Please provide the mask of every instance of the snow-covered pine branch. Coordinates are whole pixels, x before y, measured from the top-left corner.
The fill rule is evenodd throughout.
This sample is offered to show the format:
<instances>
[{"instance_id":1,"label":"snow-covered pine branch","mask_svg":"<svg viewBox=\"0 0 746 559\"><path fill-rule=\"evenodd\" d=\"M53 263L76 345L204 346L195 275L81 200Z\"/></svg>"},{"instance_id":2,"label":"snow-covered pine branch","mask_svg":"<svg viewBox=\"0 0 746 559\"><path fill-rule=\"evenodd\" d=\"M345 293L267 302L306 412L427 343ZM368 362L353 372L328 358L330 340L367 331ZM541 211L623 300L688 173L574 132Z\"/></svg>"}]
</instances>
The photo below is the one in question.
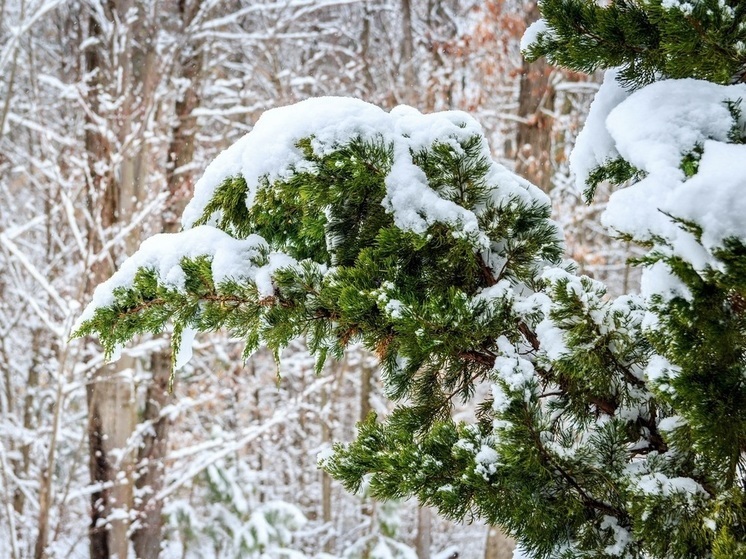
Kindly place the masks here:
<instances>
[{"instance_id":1,"label":"snow-covered pine branch","mask_svg":"<svg viewBox=\"0 0 746 559\"><path fill-rule=\"evenodd\" d=\"M358 100L323 97L266 113L251 132L216 159L196 186L196 192L184 215L185 232L152 237L111 279L100 286L79 322L80 333L97 331L108 353L137 332L161 330L168 319L175 319L176 327L207 330L226 325L248 340L249 351L262 341L278 350L297 334L308 334L314 350L338 352L351 340L363 334L357 310L340 308L340 303L378 309L387 323L399 320L407 297L425 313L435 312L411 282L429 281L443 290L443 300L461 301L450 289L454 287L473 297L477 290L509 279L527 291L538 281L538 274L547 263L557 263L562 250L556 226L548 219L548 200L540 191L492 161L478 123L462 112L423 115L405 106L388 113ZM291 311L299 314L295 328L279 327L269 316ZM348 303L327 297L347 294L341 278L365 288ZM369 345L379 349L390 333L383 323ZM444 284L442 274L448 270L455 282ZM421 254L420 262L412 262L413 254ZM379 266L378 256L391 262Z\"/></svg>"},{"instance_id":2,"label":"snow-covered pine branch","mask_svg":"<svg viewBox=\"0 0 746 559\"><path fill-rule=\"evenodd\" d=\"M464 112L422 114L403 106L388 113L357 100L326 97L267 112L253 130L209 166L184 214L184 232L151 238L96 293L80 322L79 334L96 332L108 352L138 333L160 331L173 320L176 360L186 333L225 327L246 340L247 354L263 343L278 352L296 337L305 335L321 366L329 352L339 356L348 344L360 340L380 357L389 396L404 404L382 424L372 418L362 426L358 440L324 460L324 466L353 490L369 475L372 494L386 498L414 495L455 519L473 513L508 527L531 551L547 553L569 544L583 548L631 527L629 465L666 448L656 424L663 416L642 379L649 352L642 335L643 304L632 296L608 302L603 286L559 267L562 245L544 194L491 160L480 126ZM457 424L449 417L454 402L470 400L481 383L492 387L477 424ZM513 502L496 496L512 489L531 497L543 520L540 527ZM664 477L670 470L663 459L653 472Z\"/></svg>"}]
</instances>

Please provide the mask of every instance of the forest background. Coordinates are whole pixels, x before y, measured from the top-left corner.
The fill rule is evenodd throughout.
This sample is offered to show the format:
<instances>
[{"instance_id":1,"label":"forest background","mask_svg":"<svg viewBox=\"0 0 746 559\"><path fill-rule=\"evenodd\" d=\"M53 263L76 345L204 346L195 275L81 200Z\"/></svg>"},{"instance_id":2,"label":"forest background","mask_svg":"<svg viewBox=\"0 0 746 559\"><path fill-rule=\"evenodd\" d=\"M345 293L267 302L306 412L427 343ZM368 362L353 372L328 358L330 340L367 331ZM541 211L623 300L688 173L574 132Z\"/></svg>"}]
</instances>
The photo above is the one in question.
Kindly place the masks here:
<instances>
[{"instance_id":1,"label":"forest background","mask_svg":"<svg viewBox=\"0 0 746 559\"><path fill-rule=\"evenodd\" d=\"M511 557L509 542L477 520L470 524L452 525L412 502L382 504L346 493L316 468L316 456L334 441L351 439L356 421L389 406L379 387L375 361L360 348L316 377L312 360L300 343L284 356L281 372L265 351L240 364L241 343L218 334L200 339L194 358L179 375L172 395L165 390L171 368L167 338L142 339L112 365L106 364L94 340L69 340L70 328L92 291L147 235L177 230L180 213L207 162L249 130L263 111L316 95L349 95L389 108L405 103L425 112L450 109L468 110L484 127L496 158L547 191L579 271L605 281L613 294L636 290L627 261L631 247L608 239L594 218L604 205L604 193L586 206L569 175L566 158L598 84L594 79L523 61L518 44L526 26L539 16L531 0L117 0L0 0L0 558L296 557L448 557L500 559Z\"/></svg>"}]
</instances>

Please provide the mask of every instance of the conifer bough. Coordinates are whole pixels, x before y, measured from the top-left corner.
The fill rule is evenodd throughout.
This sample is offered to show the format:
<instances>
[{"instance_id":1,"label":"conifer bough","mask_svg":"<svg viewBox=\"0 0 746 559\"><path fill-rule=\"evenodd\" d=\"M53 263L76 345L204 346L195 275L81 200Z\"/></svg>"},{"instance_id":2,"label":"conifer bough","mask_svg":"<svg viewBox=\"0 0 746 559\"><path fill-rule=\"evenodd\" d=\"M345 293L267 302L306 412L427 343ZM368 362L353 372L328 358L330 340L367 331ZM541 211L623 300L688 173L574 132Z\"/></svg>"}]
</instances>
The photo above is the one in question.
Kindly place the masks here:
<instances>
[{"instance_id":1,"label":"conifer bough","mask_svg":"<svg viewBox=\"0 0 746 559\"><path fill-rule=\"evenodd\" d=\"M646 246L641 294L610 298L601 283L578 275L562 259L561 231L549 218L549 201L539 190L493 161L478 122L460 111L423 115L405 106L388 113L360 101L341 98L315 99L265 113L253 130L210 164L183 216L183 232L152 237L99 289L78 323L77 335L97 334L108 356L137 334L159 332L172 323L175 366L184 364L195 332L225 328L246 341L246 358L262 343L279 353L290 341L302 335L322 366L329 354L338 359L349 344L361 342L379 357L386 390L398 406L388 418L371 417L359 425L358 438L321 459L321 465L351 491L366 483L375 498L414 497L450 518L479 518L502 526L519 541L519 553L534 558L746 558L746 219L746 125L740 108L746 86L733 83L743 63L743 8L738 2L692 1L612 2L605 6L572 0L542 2L544 18L527 36L528 53L581 69L622 67L608 71L572 157L572 166L589 197L601 179L627 185L612 196L603 220L615 233ZM693 56L689 42L675 48L684 23L699 30L701 63L675 58ZM475 421L466 424L450 417L457 402L475 406ZM733 57L708 60L717 45ZM623 48L606 52L600 47L613 39Z\"/></svg>"}]
</instances>

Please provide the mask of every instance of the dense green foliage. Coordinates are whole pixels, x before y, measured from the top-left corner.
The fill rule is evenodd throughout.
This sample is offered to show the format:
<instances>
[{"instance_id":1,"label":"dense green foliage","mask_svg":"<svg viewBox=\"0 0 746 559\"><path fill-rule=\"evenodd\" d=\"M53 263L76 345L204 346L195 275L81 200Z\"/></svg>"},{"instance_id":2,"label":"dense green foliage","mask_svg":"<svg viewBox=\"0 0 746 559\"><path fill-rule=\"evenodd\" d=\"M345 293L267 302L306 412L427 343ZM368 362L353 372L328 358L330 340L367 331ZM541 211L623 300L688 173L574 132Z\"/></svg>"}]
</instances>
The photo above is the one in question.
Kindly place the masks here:
<instances>
[{"instance_id":1,"label":"dense green foliage","mask_svg":"<svg viewBox=\"0 0 746 559\"><path fill-rule=\"evenodd\" d=\"M551 31L543 34L527 51L527 58L534 59L544 56L554 64L587 73L603 68L622 67L621 78L631 86L640 86L662 78L697 78L724 84L741 81L746 70L746 28L743 24L746 13L746 5L738 0L615 0L607 3L582 0L545 0L540 3L543 18L549 22Z\"/></svg>"}]
</instances>

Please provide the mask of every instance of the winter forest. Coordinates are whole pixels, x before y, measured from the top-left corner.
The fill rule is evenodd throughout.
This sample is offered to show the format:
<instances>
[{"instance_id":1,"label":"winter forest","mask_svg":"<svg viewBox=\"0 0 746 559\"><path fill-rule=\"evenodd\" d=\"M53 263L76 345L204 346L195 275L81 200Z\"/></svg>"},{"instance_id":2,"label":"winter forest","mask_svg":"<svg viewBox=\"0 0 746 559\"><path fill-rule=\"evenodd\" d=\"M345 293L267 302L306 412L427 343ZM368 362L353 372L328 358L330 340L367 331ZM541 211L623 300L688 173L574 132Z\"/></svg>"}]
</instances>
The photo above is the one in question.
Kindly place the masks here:
<instances>
[{"instance_id":1,"label":"winter forest","mask_svg":"<svg viewBox=\"0 0 746 559\"><path fill-rule=\"evenodd\" d=\"M746 182L746 120L742 115L746 61L746 6L729 0L250 0L0 0L0 559L151 559L242 558L397 559L746 558L746 207L738 191Z\"/></svg>"}]
</instances>

